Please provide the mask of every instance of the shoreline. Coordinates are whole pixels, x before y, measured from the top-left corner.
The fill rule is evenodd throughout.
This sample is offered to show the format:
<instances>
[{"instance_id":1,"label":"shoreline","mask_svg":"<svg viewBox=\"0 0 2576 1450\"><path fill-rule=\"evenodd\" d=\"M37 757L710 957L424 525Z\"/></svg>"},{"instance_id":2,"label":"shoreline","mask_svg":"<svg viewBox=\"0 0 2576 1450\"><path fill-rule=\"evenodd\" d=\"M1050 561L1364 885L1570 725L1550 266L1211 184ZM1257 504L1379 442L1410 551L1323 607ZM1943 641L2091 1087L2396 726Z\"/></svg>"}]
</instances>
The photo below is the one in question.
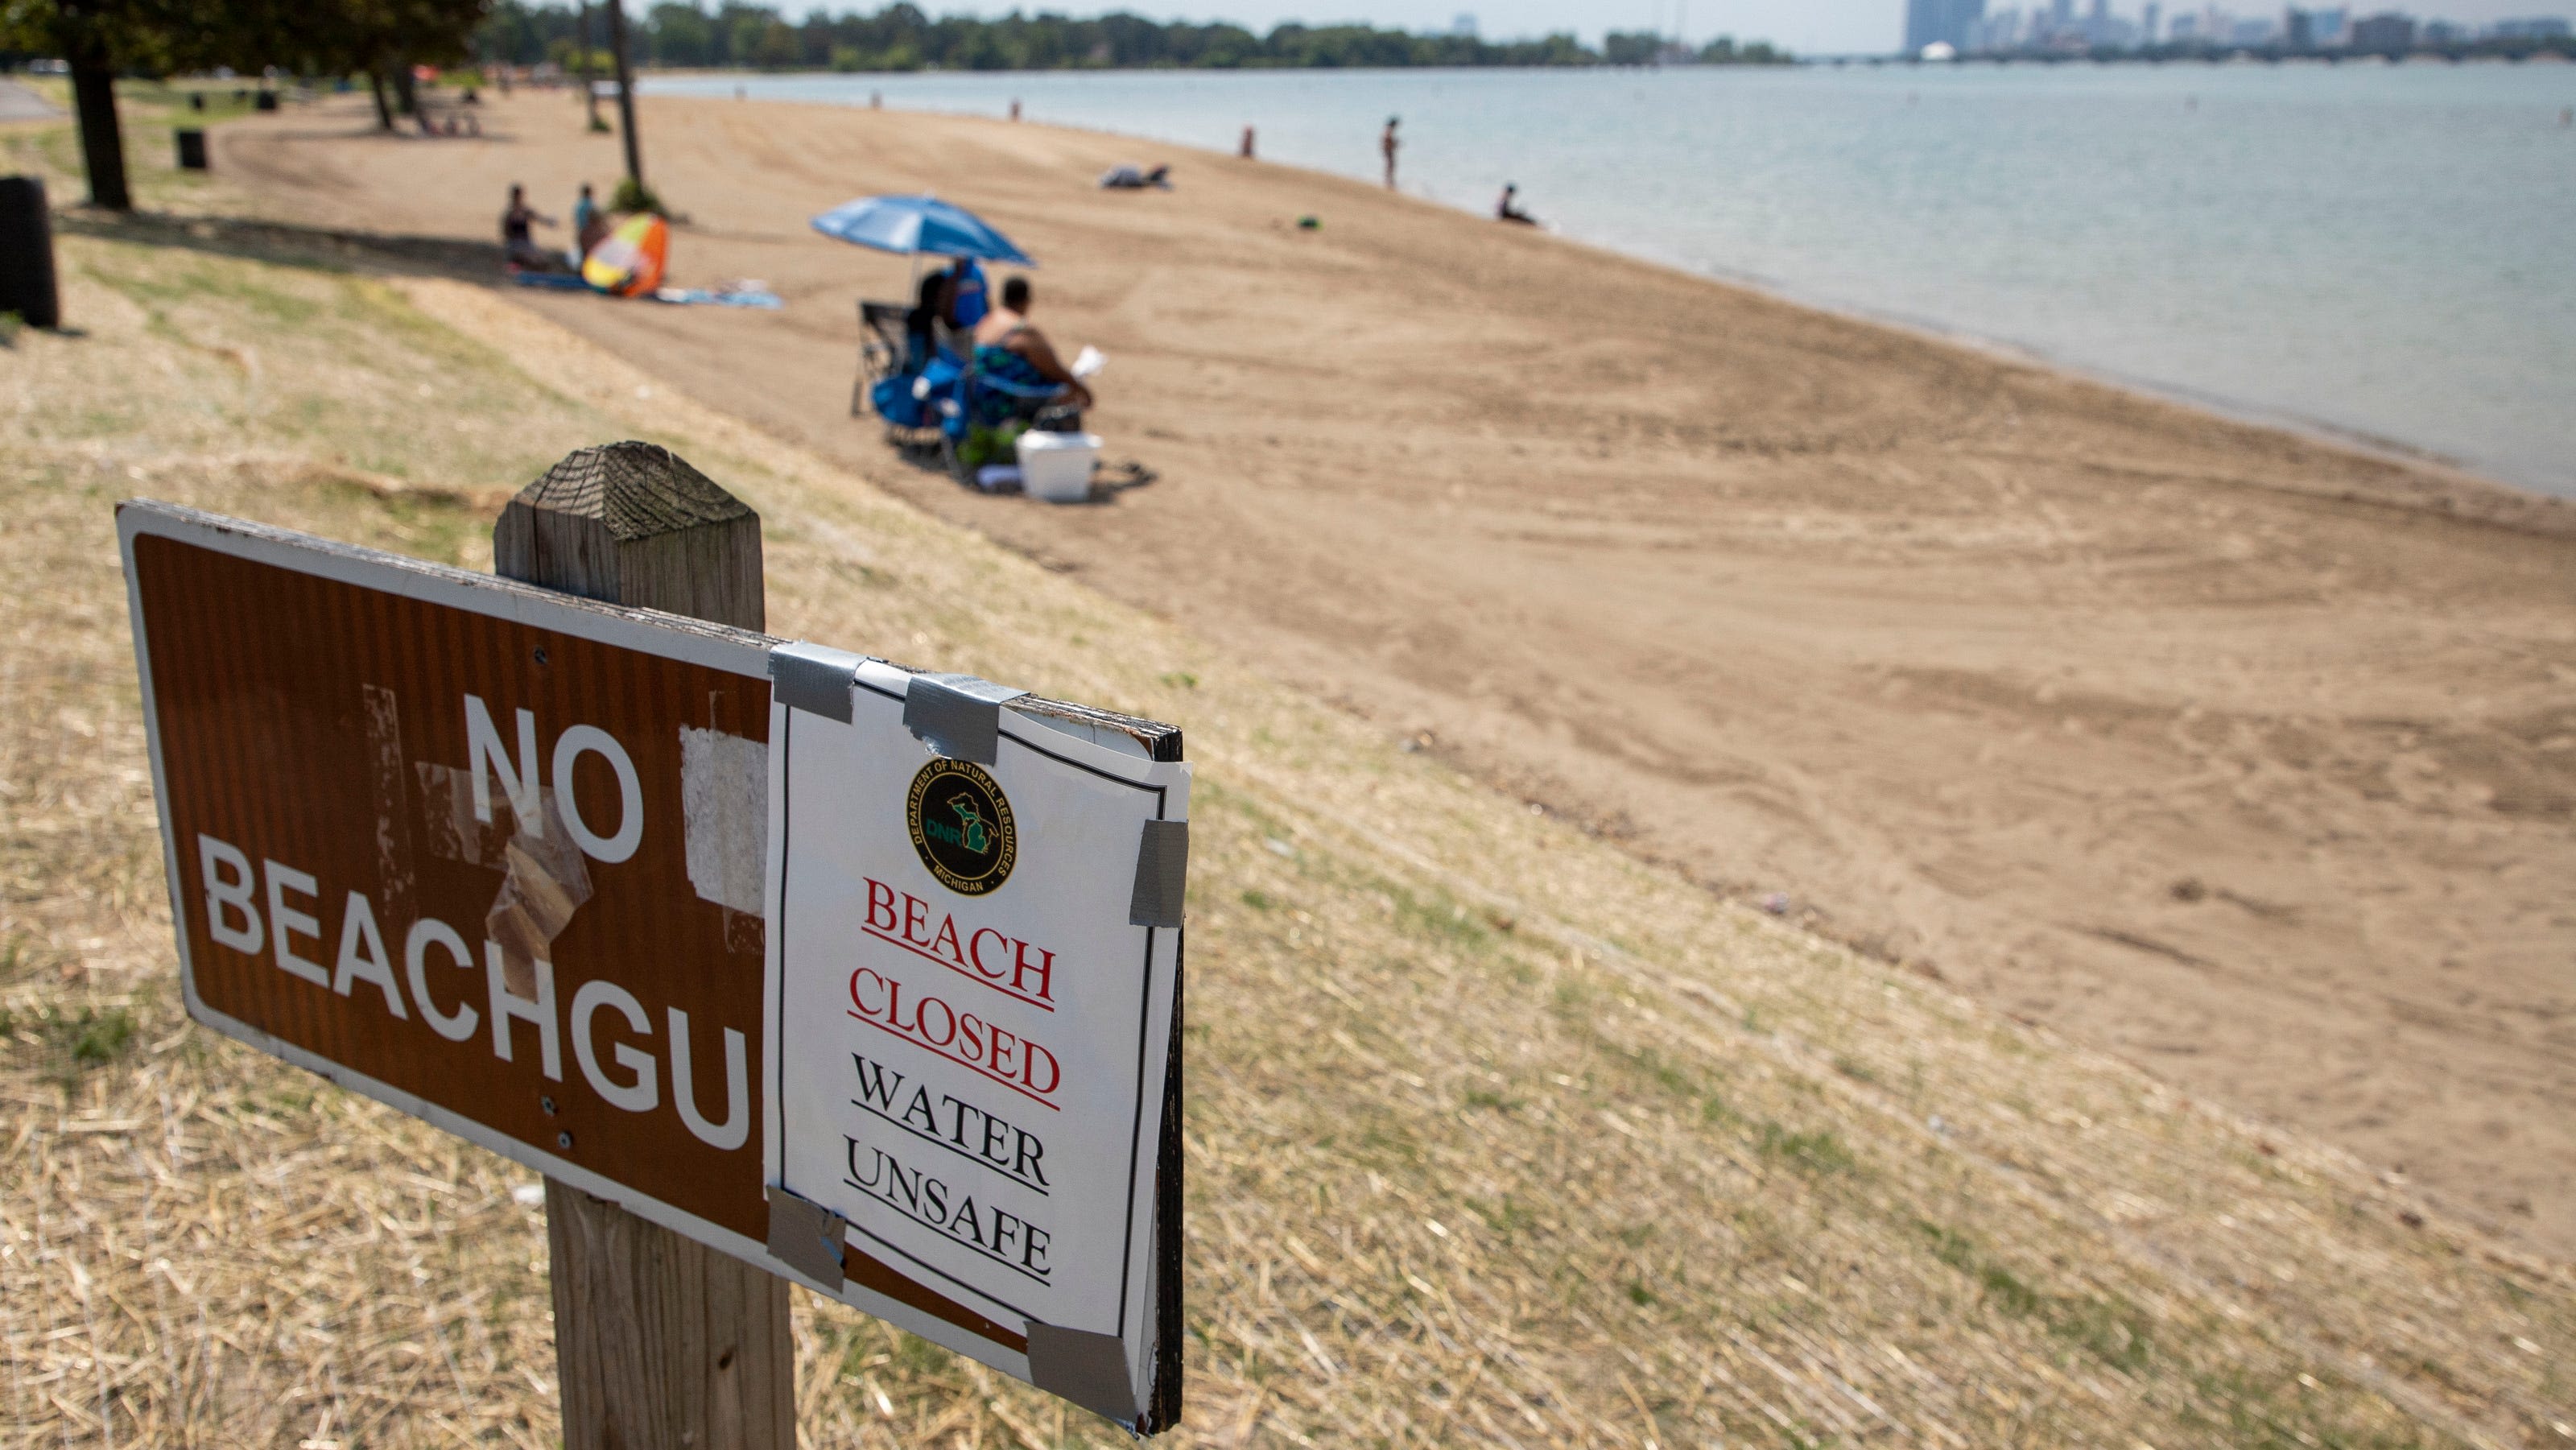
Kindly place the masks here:
<instances>
[{"instance_id":1,"label":"shoreline","mask_svg":"<svg viewBox=\"0 0 2576 1450\"><path fill-rule=\"evenodd\" d=\"M1109 595L1184 623L1266 671L1730 897L1786 895L1785 913L2243 1112L2315 1133L2556 1254L2576 1244L2576 1076L2557 1041L2571 931L2556 888L2576 860L2576 560L2562 505L1602 249L1509 231L1337 177L1065 128L793 102L761 108L660 96L641 102L654 180L706 225L674 241L680 278L768 277L789 308L757 316L532 293L513 299L645 366L678 390ZM803 218L855 191L931 188L965 201L1037 255L1041 325L1112 358L1094 428L1163 480L1086 510L978 496L896 461L849 405L850 297L900 285L904 264L812 237ZM575 106L539 99L495 106L486 143L415 142L256 121L219 132L218 165L289 216L398 233L482 237L500 185L523 179L542 200L615 172L615 139L581 136ZM1100 194L1090 178L1120 159L1188 161L1182 191ZM1614 316L1586 304L1608 286L1633 303Z\"/></svg>"},{"instance_id":2,"label":"shoreline","mask_svg":"<svg viewBox=\"0 0 2576 1450\"><path fill-rule=\"evenodd\" d=\"M2198 321L2176 326L2140 291L2106 295L2097 307L2084 290L2107 280L2083 263L2036 278L2016 301L1987 268L1967 267L1959 276L1892 265L1882 244L1824 245L1813 260L1781 253L1787 236L1856 223L1841 188L1799 187L1793 210L1751 227L1719 220L1731 204L1692 202L1686 223L1642 220L1619 186L1581 185L1559 175L1550 233L1629 258L1764 292L1836 315L1931 335L2265 426L2288 429L2548 498L2576 499L2576 477L2555 461L2543 398L2494 374L2512 359L2538 366L2557 351L2495 317L2492 277L2452 299L2470 305L2445 352L2418 335L2417 316L2386 325L2336 319L2353 312L2312 298L2282 312L2246 313L2245 279L2185 288L2173 304ZM1183 147L1209 162L1230 162L1229 130L1209 119L1231 107L1287 125L1274 164L1367 183L1373 163L1356 145L1317 160L1315 115L1340 115L1351 88L1429 87L1417 100L1443 135L1501 103L1481 69L1385 70L1232 85L1221 74L1155 70L840 74L688 73L645 92L715 99L741 84L755 101L864 108L870 88L884 86L888 105L906 114L999 119L1003 97L1025 84L1032 116L1088 134ZM1704 110L1742 126L1750 100L1722 104L1714 98L1813 95L1731 75L1673 89L1639 73L1628 80L1539 77L1553 106L1610 84L1605 99L1640 85L1637 121ZM1407 192L1471 217L1488 216L1454 142L1426 142L1420 171L1408 150ZM2350 364L2315 368L2252 340L2313 323L2322 348L2369 348ZM2387 397L2392 371L2456 376L2464 407L2448 408L2441 387L2417 399ZM1998 198L1966 184L1960 208L1984 243L2005 219ZM1847 97L1816 113L1835 121L1869 114L1869 97L1902 80L1816 93ZM1778 142L1757 133L1747 144L1754 175L1777 181ZM2101 225L2059 238L2076 255L2107 244ZM2128 110L2163 93L2112 85L2104 97ZM2221 110L2280 89L2257 82L2249 93L2220 86ZM1952 107L1962 99L1927 79L1926 104ZM1521 164L1541 171L1565 160L1545 148ZM2185 248L2174 265L2206 270L2212 259ZM2281 265L2316 265L2310 238ZM2354 276L2381 281L2397 249ZM1921 189L1899 190L1887 204L1923 204ZM2474 364L2501 346L2494 368Z\"/></svg>"}]
</instances>

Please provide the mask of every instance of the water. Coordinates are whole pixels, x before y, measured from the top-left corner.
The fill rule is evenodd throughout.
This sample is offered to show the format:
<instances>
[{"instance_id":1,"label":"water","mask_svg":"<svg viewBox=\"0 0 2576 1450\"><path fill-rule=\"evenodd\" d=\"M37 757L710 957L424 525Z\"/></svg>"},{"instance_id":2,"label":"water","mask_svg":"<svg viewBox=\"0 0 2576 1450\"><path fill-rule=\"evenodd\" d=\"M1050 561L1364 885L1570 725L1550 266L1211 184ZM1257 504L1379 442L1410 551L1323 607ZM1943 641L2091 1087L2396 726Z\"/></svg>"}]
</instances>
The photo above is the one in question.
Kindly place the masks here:
<instances>
[{"instance_id":1,"label":"water","mask_svg":"<svg viewBox=\"0 0 2576 1450\"><path fill-rule=\"evenodd\" d=\"M2576 130L2560 126L2560 108L2576 104L2576 66L2406 64L1610 71L1151 72L655 78L650 90L811 100L998 115L1018 96L1029 118L1232 151L1244 123L1258 126L1262 157L1375 180L1377 128L1402 114L1406 189L1481 212L1508 179L1521 183L1524 203L1566 235L1829 306L1969 336L2239 412L2395 442L2534 489L2576 497Z\"/></svg>"}]
</instances>

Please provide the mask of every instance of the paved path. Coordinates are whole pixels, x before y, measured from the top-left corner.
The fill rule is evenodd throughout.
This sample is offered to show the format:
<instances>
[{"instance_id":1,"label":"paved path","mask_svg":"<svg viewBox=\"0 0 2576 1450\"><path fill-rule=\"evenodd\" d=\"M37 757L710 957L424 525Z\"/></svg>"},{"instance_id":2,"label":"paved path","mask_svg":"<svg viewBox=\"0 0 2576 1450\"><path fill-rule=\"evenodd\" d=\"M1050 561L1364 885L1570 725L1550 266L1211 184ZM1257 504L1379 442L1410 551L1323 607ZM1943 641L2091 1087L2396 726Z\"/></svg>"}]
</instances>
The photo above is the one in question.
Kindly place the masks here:
<instances>
[{"instance_id":1,"label":"paved path","mask_svg":"<svg viewBox=\"0 0 2576 1450\"><path fill-rule=\"evenodd\" d=\"M15 82L0 80L0 122L57 118L64 113L31 90Z\"/></svg>"}]
</instances>

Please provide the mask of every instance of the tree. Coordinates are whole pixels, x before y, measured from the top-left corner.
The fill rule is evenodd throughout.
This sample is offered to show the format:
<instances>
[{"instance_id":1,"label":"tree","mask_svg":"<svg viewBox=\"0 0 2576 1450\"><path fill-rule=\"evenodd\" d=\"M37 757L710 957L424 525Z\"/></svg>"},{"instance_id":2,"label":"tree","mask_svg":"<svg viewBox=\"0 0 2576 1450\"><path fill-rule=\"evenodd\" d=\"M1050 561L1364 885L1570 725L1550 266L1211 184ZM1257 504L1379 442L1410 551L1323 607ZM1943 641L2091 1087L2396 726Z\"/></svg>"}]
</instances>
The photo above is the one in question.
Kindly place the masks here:
<instances>
[{"instance_id":1,"label":"tree","mask_svg":"<svg viewBox=\"0 0 2576 1450\"><path fill-rule=\"evenodd\" d=\"M92 204L115 211L132 210L113 85L121 73L160 74L225 65L248 73L285 58L278 44L290 33L284 0L0 0L0 48L62 56L71 72L78 129Z\"/></svg>"},{"instance_id":2,"label":"tree","mask_svg":"<svg viewBox=\"0 0 2576 1450\"><path fill-rule=\"evenodd\" d=\"M606 0L610 37L617 79L621 137L627 168L627 187L621 189L621 194L631 196L634 210L654 209L654 198L643 178L635 116L629 39L622 0Z\"/></svg>"},{"instance_id":3,"label":"tree","mask_svg":"<svg viewBox=\"0 0 2576 1450\"><path fill-rule=\"evenodd\" d=\"M311 75L367 74L373 91L390 86L402 114L418 115L412 72L415 65L451 65L471 57L478 27L484 22L491 0L323 0L292 7L292 25L280 25L261 48L265 53L252 64L236 64L241 70L274 63ZM393 114L379 99L379 124L390 130Z\"/></svg>"}]
</instances>

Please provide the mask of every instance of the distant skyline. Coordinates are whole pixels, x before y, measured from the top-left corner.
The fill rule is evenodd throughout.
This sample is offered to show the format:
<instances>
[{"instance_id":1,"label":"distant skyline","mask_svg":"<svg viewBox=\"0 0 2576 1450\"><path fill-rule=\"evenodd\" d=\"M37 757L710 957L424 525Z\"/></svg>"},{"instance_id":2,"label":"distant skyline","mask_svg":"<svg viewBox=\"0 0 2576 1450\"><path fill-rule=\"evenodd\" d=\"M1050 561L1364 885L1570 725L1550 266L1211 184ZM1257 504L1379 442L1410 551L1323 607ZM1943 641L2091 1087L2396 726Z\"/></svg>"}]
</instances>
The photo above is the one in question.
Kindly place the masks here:
<instances>
[{"instance_id":1,"label":"distant skyline","mask_svg":"<svg viewBox=\"0 0 2576 1450\"><path fill-rule=\"evenodd\" d=\"M1606 30L1658 30L1701 42L1725 33L1743 40L1766 39L1803 54L1891 53L1902 39L1905 0L1611 0L1605 4L1572 4L1562 0L1376 0L1364 6L1348 0L1100 0L1088 4L1062 0L954 0L913 0L930 14L967 13L994 18L1014 8L1088 14L1123 8L1158 20L1229 21L1260 32L1289 19L1311 24L1357 21L1415 31L1446 31L1460 13L1475 14L1481 35L1498 40L1568 29L1595 45ZM2426 3L2318 0L2322 3L2348 3L2356 15L2396 8L2426 19L2445 19L2480 25L2523 16L2576 14L2572 0L2430 0ZM819 5L789 0L780 7L788 13L873 11L887 0L833 0ZM2264 0L2219 0L2223 7L2244 16L2278 15L2284 6ZM2135 19L2142 0L2112 0L2113 12Z\"/></svg>"}]
</instances>

